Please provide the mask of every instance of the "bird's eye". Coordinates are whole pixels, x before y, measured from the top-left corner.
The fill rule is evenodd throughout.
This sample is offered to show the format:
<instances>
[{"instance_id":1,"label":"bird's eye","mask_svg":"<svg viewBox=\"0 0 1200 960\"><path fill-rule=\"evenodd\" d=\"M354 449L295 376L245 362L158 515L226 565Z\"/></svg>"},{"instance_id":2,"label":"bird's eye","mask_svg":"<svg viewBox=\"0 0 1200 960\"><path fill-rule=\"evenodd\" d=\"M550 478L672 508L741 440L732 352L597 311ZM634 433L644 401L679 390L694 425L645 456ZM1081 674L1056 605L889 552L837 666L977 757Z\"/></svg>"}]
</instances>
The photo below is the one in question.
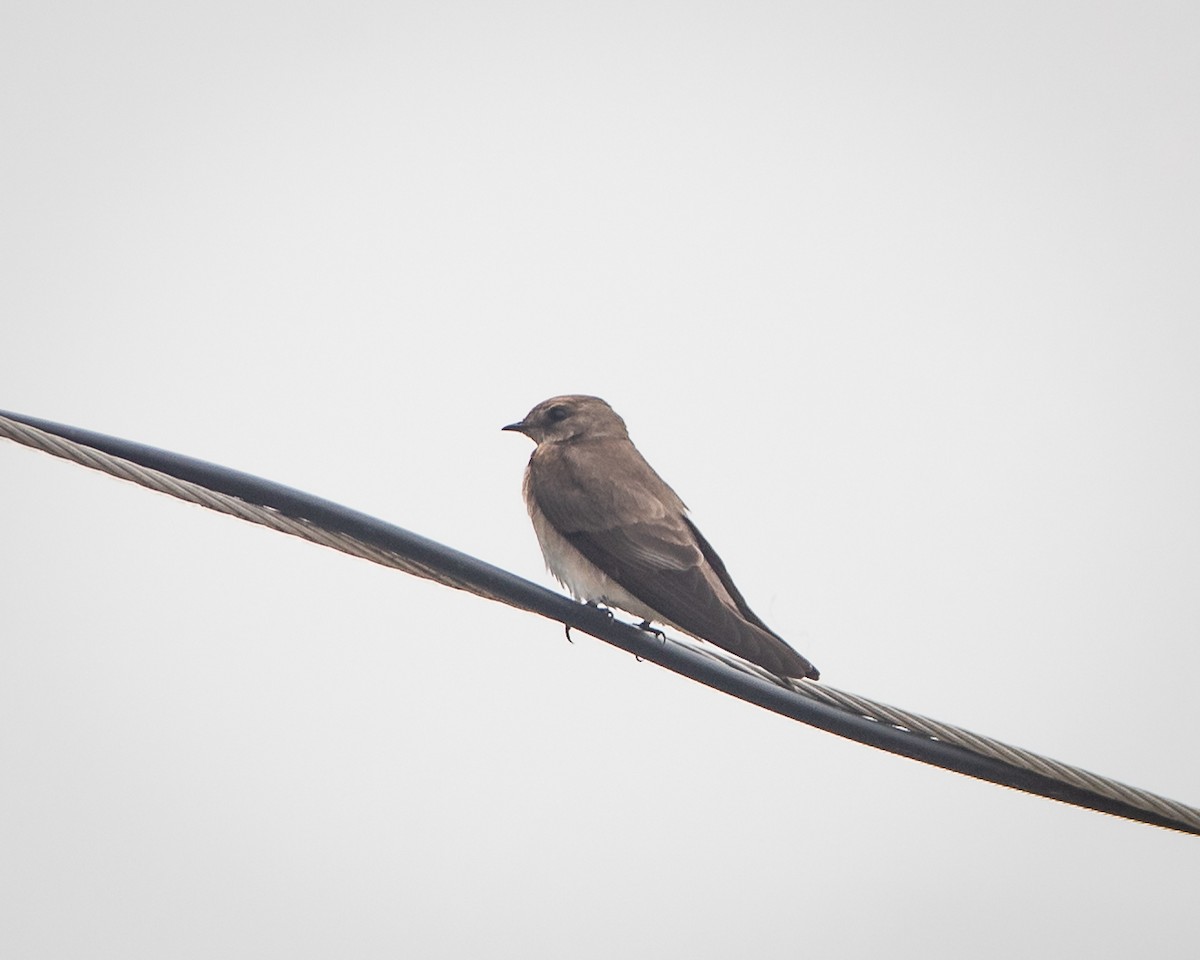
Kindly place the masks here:
<instances>
[{"instance_id":1,"label":"bird's eye","mask_svg":"<svg viewBox=\"0 0 1200 960\"><path fill-rule=\"evenodd\" d=\"M560 404L552 407L547 411L547 419L553 422L559 422L566 418L571 413L570 408L565 405Z\"/></svg>"}]
</instances>

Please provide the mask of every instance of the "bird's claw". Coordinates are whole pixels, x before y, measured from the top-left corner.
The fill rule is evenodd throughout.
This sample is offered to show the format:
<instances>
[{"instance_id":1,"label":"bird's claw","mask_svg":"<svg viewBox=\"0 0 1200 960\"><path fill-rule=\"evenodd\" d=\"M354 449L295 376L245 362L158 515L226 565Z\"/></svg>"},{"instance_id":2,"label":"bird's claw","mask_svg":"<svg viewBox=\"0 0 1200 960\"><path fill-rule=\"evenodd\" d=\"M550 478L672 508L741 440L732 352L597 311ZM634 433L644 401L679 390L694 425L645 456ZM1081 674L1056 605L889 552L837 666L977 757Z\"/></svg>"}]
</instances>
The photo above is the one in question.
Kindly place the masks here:
<instances>
[{"instance_id":1,"label":"bird's claw","mask_svg":"<svg viewBox=\"0 0 1200 960\"><path fill-rule=\"evenodd\" d=\"M664 631L653 626L649 620L644 620L637 625L639 629L652 634L655 636L661 641L665 642L666 636Z\"/></svg>"},{"instance_id":2,"label":"bird's claw","mask_svg":"<svg viewBox=\"0 0 1200 960\"><path fill-rule=\"evenodd\" d=\"M584 605L592 608L604 613L610 621L614 619L614 614L612 610L599 604L595 601L589 600L584 602ZM574 643L571 634L571 626L568 624L564 624L564 629L566 637L569 642Z\"/></svg>"}]
</instances>

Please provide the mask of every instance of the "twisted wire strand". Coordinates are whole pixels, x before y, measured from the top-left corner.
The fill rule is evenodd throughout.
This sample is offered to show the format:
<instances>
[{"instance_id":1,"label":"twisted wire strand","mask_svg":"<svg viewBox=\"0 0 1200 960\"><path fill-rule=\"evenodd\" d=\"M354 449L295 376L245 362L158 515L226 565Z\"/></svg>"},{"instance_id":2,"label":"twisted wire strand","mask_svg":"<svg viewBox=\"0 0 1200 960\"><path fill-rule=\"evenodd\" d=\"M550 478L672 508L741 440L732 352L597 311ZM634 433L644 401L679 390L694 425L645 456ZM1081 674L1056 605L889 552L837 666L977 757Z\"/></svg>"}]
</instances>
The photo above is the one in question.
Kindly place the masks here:
<instances>
[{"instance_id":1,"label":"twisted wire strand","mask_svg":"<svg viewBox=\"0 0 1200 960\"><path fill-rule=\"evenodd\" d=\"M411 558L369 544L343 533L322 528L302 518L294 517L270 507L252 503L123 459L4 417L0 417L0 436L109 475L211 510L262 526L448 586L511 605L511 601L462 581L448 571L436 570Z\"/></svg>"},{"instance_id":2,"label":"twisted wire strand","mask_svg":"<svg viewBox=\"0 0 1200 960\"><path fill-rule=\"evenodd\" d=\"M421 562L269 507L255 504L78 443L0 415L0 436L52 455L177 498L222 513L494 601L529 610L534 608L455 576L451 571ZM941 741L1064 784L1159 815L1200 831L1199 809L965 729L824 684L808 681L786 682L755 665L706 644L693 644L667 637L665 642L686 647L741 673L760 677L808 699L933 740Z\"/></svg>"},{"instance_id":3,"label":"twisted wire strand","mask_svg":"<svg viewBox=\"0 0 1200 960\"><path fill-rule=\"evenodd\" d=\"M1200 822L1200 809L1161 796L968 730L821 683L804 680L787 684L788 688L807 698L846 710L856 715L964 748L979 754L1040 775L1061 782L1193 825ZM745 663L732 655L718 649L693 645L693 649L736 669L753 673L781 685L782 681L755 665Z\"/></svg>"}]
</instances>

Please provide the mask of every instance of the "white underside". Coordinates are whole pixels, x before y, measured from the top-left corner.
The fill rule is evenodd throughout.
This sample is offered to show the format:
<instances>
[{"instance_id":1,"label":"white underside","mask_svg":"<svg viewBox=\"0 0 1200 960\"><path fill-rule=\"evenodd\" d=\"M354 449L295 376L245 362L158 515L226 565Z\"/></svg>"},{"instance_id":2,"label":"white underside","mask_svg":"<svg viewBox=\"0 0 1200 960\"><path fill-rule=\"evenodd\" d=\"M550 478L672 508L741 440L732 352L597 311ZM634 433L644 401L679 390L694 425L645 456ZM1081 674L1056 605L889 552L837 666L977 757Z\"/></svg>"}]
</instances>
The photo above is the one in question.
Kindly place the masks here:
<instances>
[{"instance_id":1,"label":"white underside","mask_svg":"<svg viewBox=\"0 0 1200 960\"><path fill-rule=\"evenodd\" d=\"M668 623L662 616L639 601L592 563L554 529L537 509L530 512L534 528L549 571L576 599L618 608L644 620Z\"/></svg>"}]
</instances>

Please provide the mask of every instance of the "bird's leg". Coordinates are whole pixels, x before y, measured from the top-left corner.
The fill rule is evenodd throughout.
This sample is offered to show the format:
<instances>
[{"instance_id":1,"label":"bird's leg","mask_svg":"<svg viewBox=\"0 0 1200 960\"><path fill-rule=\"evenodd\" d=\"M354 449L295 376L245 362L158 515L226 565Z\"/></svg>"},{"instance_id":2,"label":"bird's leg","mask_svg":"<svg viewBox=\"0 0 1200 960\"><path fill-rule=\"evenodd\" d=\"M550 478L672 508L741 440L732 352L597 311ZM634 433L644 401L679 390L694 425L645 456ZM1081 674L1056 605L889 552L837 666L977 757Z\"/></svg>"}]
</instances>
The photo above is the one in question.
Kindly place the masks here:
<instances>
[{"instance_id":1,"label":"bird's leg","mask_svg":"<svg viewBox=\"0 0 1200 960\"><path fill-rule=\"evenodd\" d=\"M641 623L637 624L638 628L655 636L661 641L665 642L665 632L662 630L653 626L649 620L643 620Z\"/></svg>"},{"instance_id":2,"label":"bird's leg","mask_svg":"<svg viewBox=\"0 0 1200 960\"><path fill-rule=\"evenodd\" d=\"M638 628L655 636L661 641L665 643L665 632L653 626L649 620L643 620L636 625ZM635 658L639 663L643 662L643 658L635 654Z\"/></svg>"}]
</instances>

